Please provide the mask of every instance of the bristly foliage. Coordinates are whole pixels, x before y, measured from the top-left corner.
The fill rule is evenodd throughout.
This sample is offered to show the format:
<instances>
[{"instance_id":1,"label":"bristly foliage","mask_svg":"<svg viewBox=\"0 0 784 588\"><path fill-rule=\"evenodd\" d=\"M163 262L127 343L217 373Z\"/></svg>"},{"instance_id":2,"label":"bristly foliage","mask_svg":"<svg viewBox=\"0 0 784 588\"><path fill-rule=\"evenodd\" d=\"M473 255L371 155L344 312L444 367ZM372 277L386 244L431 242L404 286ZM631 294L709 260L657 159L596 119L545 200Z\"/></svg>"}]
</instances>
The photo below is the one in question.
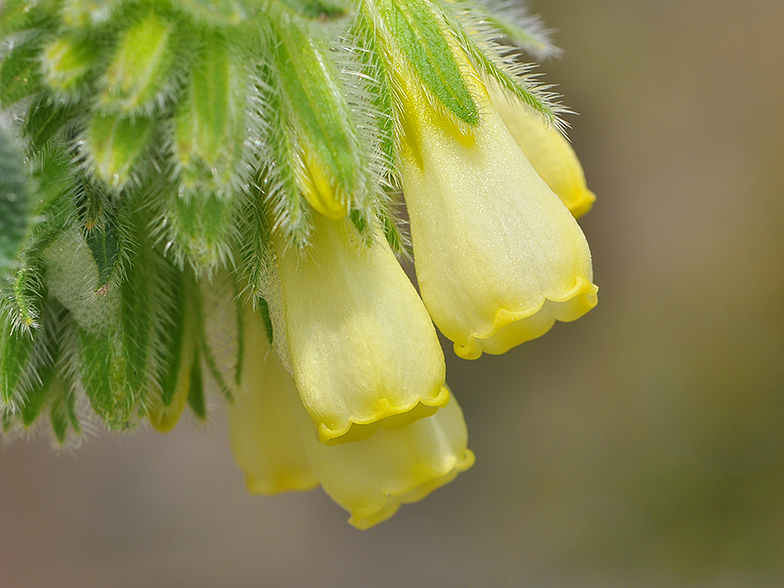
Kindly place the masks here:
<instances>
[{"instance_id":1,"label":"bristly foliage","mask_svg":"<svg viewBox=\"0 0 784 588\"><path fill-rule=\"evenodd\" d=\"M214 280L228 280L237 288L236 296L263 309L276 294L276 260L269 241L275 233L290 248L307 255L315 215L348 219L367 244L381 231L397 255L408 256L410 247L397 211L401 184L397 169L401 124L395 102L401 76L410 76L423 87L436 108L465 128L479 124L482 114L465 81L466 67L495 80L540 116L556 124L562 108L520 60L519 49L538 59L557 53L538 21L504 0L5 0L0 7L0 106L12 128L0 130L0 424L9 434L21 434L48 420L55 444L70 442L97 417L110 429L126 430L145 418L161 431L172 428L187 404L200 419L206 417L205 384L231 394L222 357L208 342L203 294ZM278 317L265 312L275 348L286 355Z\"/></svg>"}]
</instances>

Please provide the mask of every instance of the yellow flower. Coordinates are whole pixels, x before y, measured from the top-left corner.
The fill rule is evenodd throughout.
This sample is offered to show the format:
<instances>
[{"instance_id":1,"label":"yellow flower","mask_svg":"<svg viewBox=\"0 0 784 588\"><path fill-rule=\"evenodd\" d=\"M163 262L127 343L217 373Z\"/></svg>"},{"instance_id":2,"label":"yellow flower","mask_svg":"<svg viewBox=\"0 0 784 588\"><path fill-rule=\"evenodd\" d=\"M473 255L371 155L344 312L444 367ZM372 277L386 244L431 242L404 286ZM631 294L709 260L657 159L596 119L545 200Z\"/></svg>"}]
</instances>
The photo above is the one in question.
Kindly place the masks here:
<instances>
[{"instance_id":1,"label":"yellow flower","mask_svg":"<svg viewBox=\"0 0 784 588\"><path fill-rule=\"evenodd\" d=\"M462 357L475 360L484 351L497 355L547 332L556 320L571 322L595 306L597 288L593 285L590 252L583 233L568 210L535 171L493 107L482 83L473 75L465 75L482 114L478 126L471 128L458 127L449 117L438 110L410 77L405 78L399 95L402 136L400 168L412 236L417 276L423 300L438 328L454 342L455 352Z\"/></svg>"},{"instance_id":2,"label":"yellow flower","mask_svg":"<svg viewBox=\"0 0 784 588\"><path fill-rule=\"evenodd\" d=\"M295 381L303 402L312 418L322 442L333 443L352 441L372 434L379 425L395 429L430 415L448 402L449 394L444 386L445 370L443 355L431 320L416 292L383 237L377 236L370 247L359 242L349 221L333 222L315 214L313 243L304 256L286 249L279 238L275 243L281 278L282 309L288 352Z\"/></svg>"},{"instance_id":3,"label":"yellow flower","mask_svg":"<svg viewBox=\"0 0 784 588\"><path fill-rule=\"evenodd\" d=\"M528 112L522 104L512 95L501 88L495 80L490 80L487 86L492 103L512 136L536 171L567 207L576 219L590 210L596 198L593 192L587 188L583 169L575 153L567 139L556 129Z\"/></svg>"},{"instance_id":4,"label":"yellow flower","mask_svg":"<svg viewBox=\"0 0 784 588\"><path fill-rule=\"evenodd\" d=\"M296 397L296 388L290 375L283 369L269 345L261 317L249 305L244 308L243 325L243 340L244 356L238 389L234 391L233 402L227 408L230 438L236 461L246 475L246 486L250 492L268 494L296 490L309 490L318 485L318 481L308 461L301 433L295 425L298 411L302 411L288 396Z\"/></svg>"},{"instance_id":5,"label":"yellow flower","mask_svg":"<svg viewBox=\"0 0 784 588\"><path fill-rule=\"evenodd\" d=\"M261 317L246 308L244 337L245 359L240 385L228 410L230 435L235 456L246 477L249 491L264 493L309 489L320 483L328 494L351 514L350 523L363 530L390 518L402 504L417 501L470 467L474 460L473 453L467 449L467 433L461 410L454 398L434 415L395 430L381 429L370 437L356 442L329 446L318 441L307 413L299 400L294 380L284 369L267 342Z\"/></svg>"}]
</instances>

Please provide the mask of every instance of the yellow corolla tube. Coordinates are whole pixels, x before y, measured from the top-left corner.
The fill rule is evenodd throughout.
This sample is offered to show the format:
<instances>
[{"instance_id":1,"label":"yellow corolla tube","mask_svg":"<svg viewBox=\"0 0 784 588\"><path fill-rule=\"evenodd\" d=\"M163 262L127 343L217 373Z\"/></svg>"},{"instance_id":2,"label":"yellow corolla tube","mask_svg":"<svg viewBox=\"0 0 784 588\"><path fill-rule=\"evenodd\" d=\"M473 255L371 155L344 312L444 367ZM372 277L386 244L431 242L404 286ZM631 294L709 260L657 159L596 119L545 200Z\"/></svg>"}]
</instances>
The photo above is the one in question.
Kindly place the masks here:
<instances>
[{"instance_id":1,"label":"yellow corolla tube","mask_svg":"<svg viewBox=\"0 0 784 588\"><path fill-rule=\"evenodd\" d=\"M513 138L535 170L577 219L588 212L597 198L587 187L583 169L569 141L556 129L530 113L518 99L501 88L495 80L489 80L487 86L493 106L500 116Z\"/></svg>"},{"instance_id":2,"label":"yellow corolla tube","mask_svg":"<svg viewBox=\"0 0 784 588\"><path fill-rule=\"evenodd\" d=\"M469 75L466 81L470 83L482 116L477 127L459 128L435 108L415 83L407 83L400 94L402 125L400 169L413 244L417 278L423 300L436 325L454 344L455 352L463 358L476 359L484 352L499 354L547 332L556 321L573 321L591 309L597 302L589 248L582 231L571 214L534 169L493 107L482 82Z\"/></svg>"},{"instance_id":3,"label":"yellow corolla tube","mask_svg":"<svg viewBox=\"0 0 784 588\"><path fill-rule=\"evenodd\" d=\"M287 250L279 239L275 245L280 273L282 308L291 367L301 398L313 421L320 440L325 443L356 441L373 433L378 426L397 428L430 415L448 402L449 392L444 386L445 370L443 355L431 320L422 302L380 232L369 247L361 242L349 221L334 222L316 214L312 246L304 253Z\"/></svg>"},{"instance_id":4,"label":"yellow corolla tube","mask_svg":"<svg viewBox=\"0 0 784 588\"><path fill-rule=\"evenodd\" d=\"M467 431L461 410L453 396L448 405L431 416L396 430L380 429L370 437L359 442L328 446L314 441L305 445L308 455L325 492L350 513L349 523L360 529L365 529L392 517L402 504L419 501L436 489L452 481L457 475L474 465L474 455L467 447Z\"/></svg>"},{"instance_id":5,"label":"yellow corolla tube","mask_svg":"<svg viewBox=\"0 0 784 588\"><path fill-rule=\"evenodd\" d=\"M318 480L308 460L303 440L297 425L297 411L302 409L290 401L290 396L296 398L297 392L291 376L283 369L269 345L262 317L248 305L244 308L243 337L243 359L239 384L227 409L230 439L235 458L246 477L246 486L251 493L271 494L295 490L308 490L318 485Z\"/></svg>"}]
</instances>

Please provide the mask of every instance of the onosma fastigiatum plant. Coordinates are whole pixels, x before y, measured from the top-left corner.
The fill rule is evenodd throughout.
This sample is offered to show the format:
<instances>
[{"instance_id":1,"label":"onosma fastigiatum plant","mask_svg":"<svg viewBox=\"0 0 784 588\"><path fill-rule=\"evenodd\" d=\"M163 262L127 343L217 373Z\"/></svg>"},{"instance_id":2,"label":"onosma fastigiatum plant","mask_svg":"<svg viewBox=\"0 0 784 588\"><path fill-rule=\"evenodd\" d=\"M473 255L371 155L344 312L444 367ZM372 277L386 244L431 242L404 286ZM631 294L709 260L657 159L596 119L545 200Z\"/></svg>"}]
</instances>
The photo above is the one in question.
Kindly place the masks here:
<instances>
[{"instance_id":1,"label":"onosma fastigiatum plant","mask_svg":"<svg viewBox=\"0 0 784 588\"><path fill-rule=\"evenodd\" d=\"M0 252L2 328L0 335L0 426L8 438L33 430L51 430L55 444L75 443L86 425L129 431L145 419L162 432L174 427L187 405L200 420L207 417L206 393L225 398L233 449L250 491L270 493L322 485L362 529L373 525L450 480L473 463L460 407L445 384L444 361L435 326L454 342L455 353L467 359L504 351L545 333L556 320L573 321L597 304L588 245L575 219L594 202L574 153L560 131L562 108L547 87L538 84L527 61L556 53L537 21L511 5L467 0L7 0L0 7L0 98L4 128L0 130ZM397 262L412 253L419 284L418 293ZM404 198L411 230L397 217Z\"/></svg>"}]
</instances>

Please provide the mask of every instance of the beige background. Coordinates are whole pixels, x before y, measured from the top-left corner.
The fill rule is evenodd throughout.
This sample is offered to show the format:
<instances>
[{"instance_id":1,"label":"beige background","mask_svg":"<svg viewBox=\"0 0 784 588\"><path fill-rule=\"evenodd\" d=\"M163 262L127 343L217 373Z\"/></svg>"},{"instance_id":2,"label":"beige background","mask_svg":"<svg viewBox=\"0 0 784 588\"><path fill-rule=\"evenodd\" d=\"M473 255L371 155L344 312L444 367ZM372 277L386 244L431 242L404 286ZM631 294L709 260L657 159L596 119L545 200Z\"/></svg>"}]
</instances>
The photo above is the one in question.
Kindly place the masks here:
<instances>
[{"instance_id":1,"label":"beige background","mask_svg":"<svg viewBox=\"0 0 784 588\"><path fill-rule=\"evenodd\" d=\"M447 351L448 379L465 410L477 466L420 504L406 507L392 520L363 534L347 526L344 512L320 492L269 498L247 496L229 451L223 421L216 413L207 428L186 421L167 437L148 430L132 437L92 436L73 454L53 454L45 440L0 447L0 588L41 587L388 587L415 586L638 587L732 587L784 585L784 169L784 2L712 0L538 0L533 7L555 29L565 57L543 68L576 111L571 136L599 202L582 223L593 251L601 305L578 323L557 326L549 335L502 356L464 363Z\"/></svg>"}]
</instances>

